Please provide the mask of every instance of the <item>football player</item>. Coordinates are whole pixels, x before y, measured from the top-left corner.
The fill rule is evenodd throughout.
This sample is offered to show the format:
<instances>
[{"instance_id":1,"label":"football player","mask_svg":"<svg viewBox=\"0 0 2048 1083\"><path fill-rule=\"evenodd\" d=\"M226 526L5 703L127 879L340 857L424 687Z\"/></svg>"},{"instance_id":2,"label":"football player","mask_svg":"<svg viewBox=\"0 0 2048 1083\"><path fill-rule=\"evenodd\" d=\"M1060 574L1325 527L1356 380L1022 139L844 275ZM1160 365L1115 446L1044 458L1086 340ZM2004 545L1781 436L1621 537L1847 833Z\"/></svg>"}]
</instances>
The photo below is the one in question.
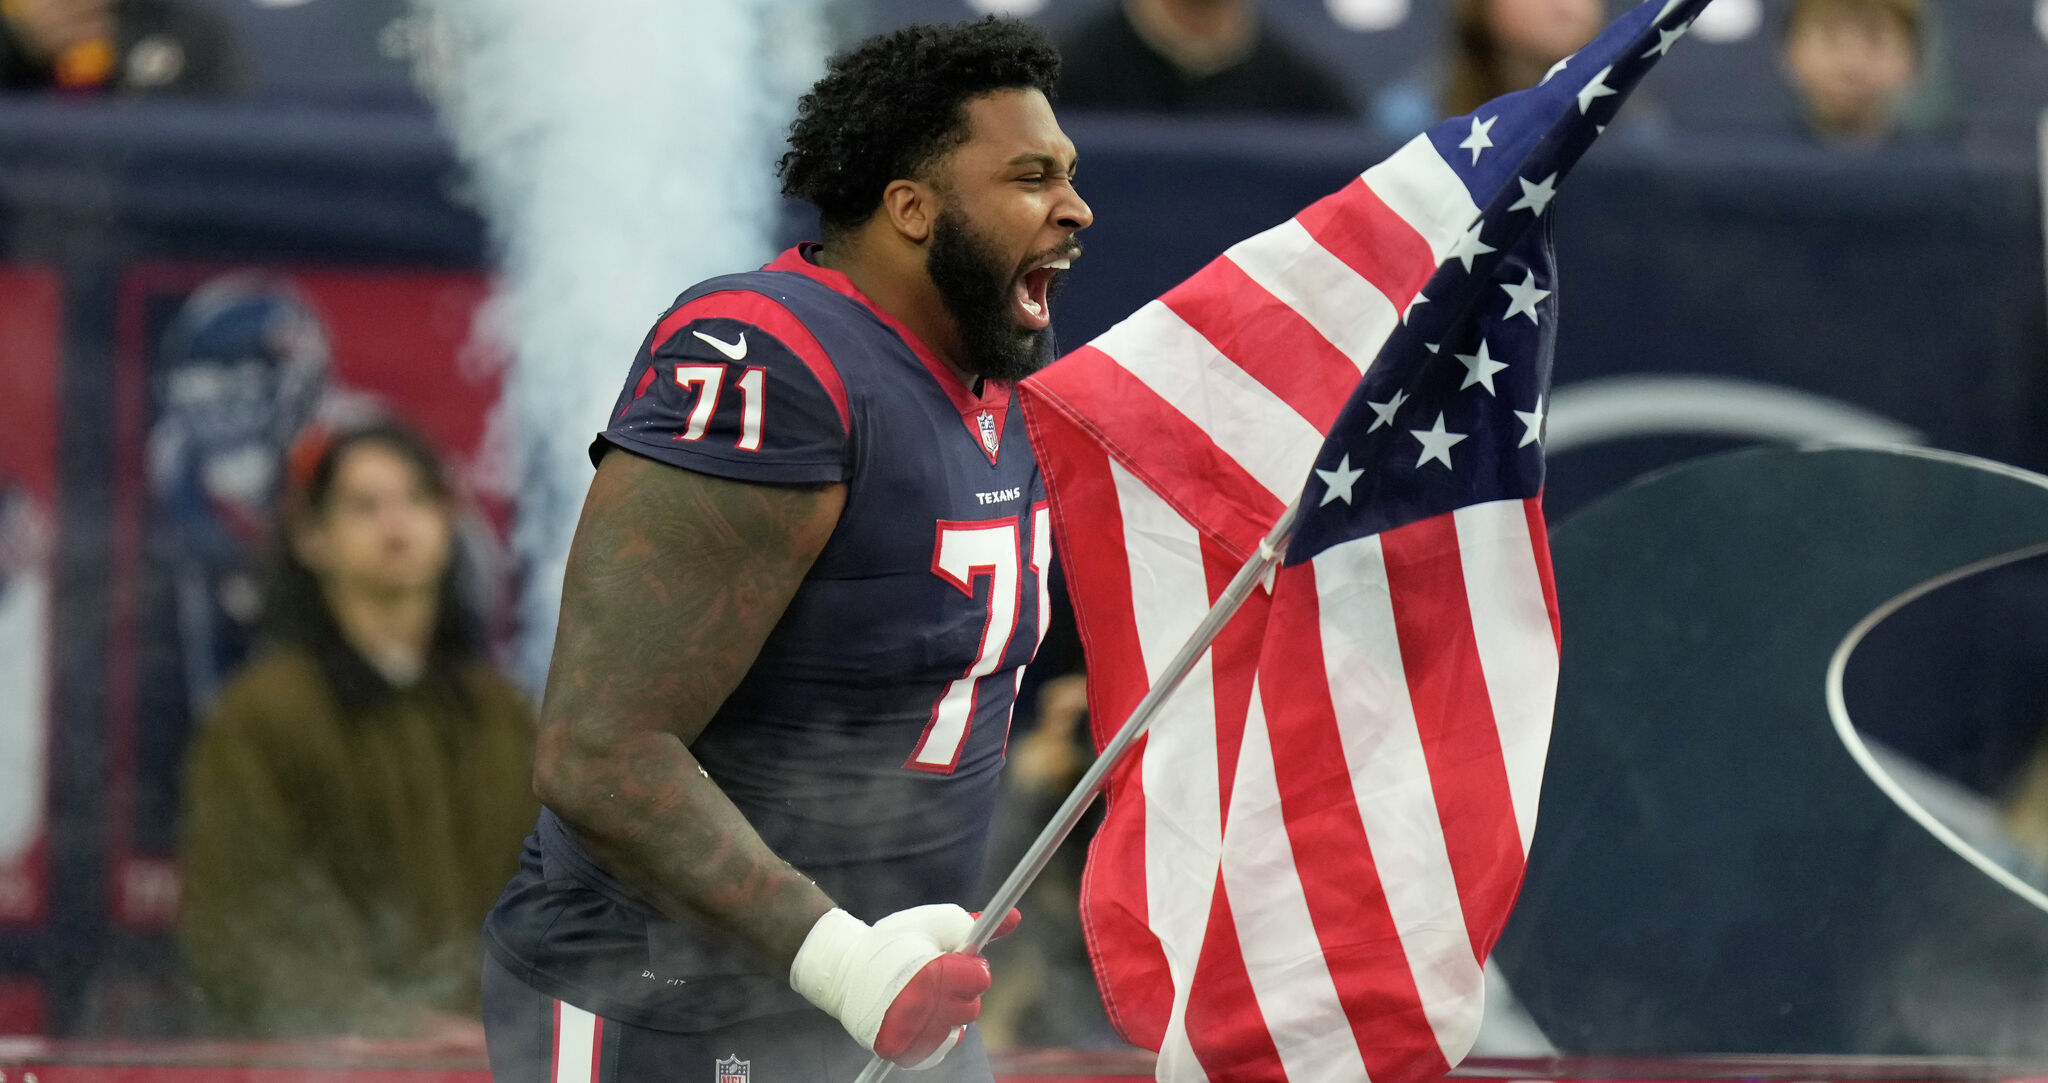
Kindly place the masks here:
<instances>
[{"instance_id":1,"label":"football player","mask_svg":"<svg viewBox=\"0 0 2048 1083\"><path fill-rule=\"evenodd\" d=\"M546 810L486 930L485 1014L493 1072L502 1083L574 1079L851 1080L872 1051L906 1066L940 1065L928 1078L989 1080L988 1062L971 1026L990 976L984 960L961 953L971 916L958 905L979 872L1019 675L1044 632L1049 535L1043 487L1012 385L1051 358L1050 299L1093 215L1075 190L1076 153L1050 108L1058 57L1040 32L1012 20L908 28L855 46L801 100L780 171L785 192L819 208L823 241L789 250L762 269L708 280L685 291L647 336L592 456L597 465L570 556L534 774Z\"/></svg>"}]
</instances>

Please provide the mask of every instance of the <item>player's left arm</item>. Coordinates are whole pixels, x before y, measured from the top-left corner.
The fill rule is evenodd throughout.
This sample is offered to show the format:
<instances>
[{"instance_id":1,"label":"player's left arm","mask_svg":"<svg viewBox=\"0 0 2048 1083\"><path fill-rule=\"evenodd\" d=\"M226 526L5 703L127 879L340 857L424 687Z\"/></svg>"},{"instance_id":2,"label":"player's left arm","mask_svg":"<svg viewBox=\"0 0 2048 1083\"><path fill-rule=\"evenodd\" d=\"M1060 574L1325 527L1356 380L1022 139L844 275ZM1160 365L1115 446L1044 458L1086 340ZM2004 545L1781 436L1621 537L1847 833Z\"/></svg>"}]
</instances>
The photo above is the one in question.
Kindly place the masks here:
<instances>
[{"instance_id":1,"label":"player's left arm","mask_svg":"<svg viewBox=\"0 0 2048 1083\"><path fill-rule=\"evenodd\" d=\"M956 905L916 907L868 924L839 909L811 880L775 854L697 762L688 746L743 677L833 529L845 499L844 485L772 486L725 480L614 451L598 468L572 548L537 752L535 789L599 862L671 915L697 918L725 930L790 979L795 990L842 1022L865 1047L908 1065L928 1065L944 1055L979 1012L979 997L991 980L985 961L956 952L968 935L971 917Z\"/></svg>"},{"instance_id":2,"label":"player's left arm","mask_svg":"<svg viewBox=\"0 0 2048 1083\"><path fill-rule=\"evenodd\" d=\"M604 458L590 489L569 558L559 629L543 706L536 765L536 789L598 861L667 913L709 922L737 936L773 967L786 971L809 930L834 904L815 884L772 852L723 792L703 773L688 748L749 668L835 526L846 495L844 485L772 486L725 480L616 450Z\"/></svg>"}]
</instances>

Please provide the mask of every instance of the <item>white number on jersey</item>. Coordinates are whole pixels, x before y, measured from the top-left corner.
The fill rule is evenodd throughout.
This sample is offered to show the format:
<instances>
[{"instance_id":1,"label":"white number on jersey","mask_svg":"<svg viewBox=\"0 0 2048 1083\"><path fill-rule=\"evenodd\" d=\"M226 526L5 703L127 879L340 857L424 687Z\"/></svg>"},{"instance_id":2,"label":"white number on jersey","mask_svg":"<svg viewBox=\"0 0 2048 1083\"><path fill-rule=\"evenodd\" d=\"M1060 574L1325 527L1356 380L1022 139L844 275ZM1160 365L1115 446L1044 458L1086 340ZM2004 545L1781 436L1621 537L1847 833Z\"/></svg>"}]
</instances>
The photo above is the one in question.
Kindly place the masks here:
<instances>
[{"instance_id":1,"label":"white number on jersey","mask_svg":"<svg viewBox=\"0 0 2048 1083\"><path fill-rule=\"evenodd\" d=\"M973 598L977 578L989 577L988 612L976 659L963 676L948 683L934 707L932 716L906 768L937 773L950 773L957 765L973 722L976 689L980 680L998 668L1014 634L1021 601L1019 531L1016 517L978 522L939 522L932 571L961 592ZM1038 640L1042 640L1049 619L1045 564L1050 552L1050 526L1044 507L1033 509L1031 568L1038 585Z\"/></svg>"},{"instance_id":2,"label":"white number on jersey","mask_svg":"<svg viewBox=\"0 0 2048 1083\"><path fill-rule=\"evenodd\" d=\"M715 414L727 369L720 365L678 365L674 369L674 381L685 390L700 389L690 413L685 431L677 438L683 441L701 440ZM748 368L735 383L741 393L742 405L741 433L736 444L737 449L753 451L760 449L765 402L766 369L754 366Z\"/></svg>"}]
</instances>

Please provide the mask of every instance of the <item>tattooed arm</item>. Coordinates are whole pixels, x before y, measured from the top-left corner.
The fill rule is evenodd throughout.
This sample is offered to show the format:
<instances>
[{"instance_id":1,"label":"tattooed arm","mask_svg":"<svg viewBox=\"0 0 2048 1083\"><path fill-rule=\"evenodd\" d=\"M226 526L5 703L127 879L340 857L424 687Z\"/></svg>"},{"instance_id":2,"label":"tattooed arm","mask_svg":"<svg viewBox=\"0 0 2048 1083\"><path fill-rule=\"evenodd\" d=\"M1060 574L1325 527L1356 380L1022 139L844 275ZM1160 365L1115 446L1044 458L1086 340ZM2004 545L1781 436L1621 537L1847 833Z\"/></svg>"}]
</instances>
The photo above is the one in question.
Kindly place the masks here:
<instances>
[{"instance_id":1,"label":"tattooed arm","mask_svg":"<svg viewBox=\"0 0 2048 1083\"><path fill-rule=\"evenodd\" d=\"M535 769L535 791L602 865L670 915L695 917L735 933L779 972L786 972L809 930L834 904L814 883L771 851L724 793L701 771L688 746L740 681L833 529L844 504L845 486L796 487L755 485L714 478L616 450L603 458L589 492L568 560L558 634L543 706Z\"/></svg>"}]
</instances>

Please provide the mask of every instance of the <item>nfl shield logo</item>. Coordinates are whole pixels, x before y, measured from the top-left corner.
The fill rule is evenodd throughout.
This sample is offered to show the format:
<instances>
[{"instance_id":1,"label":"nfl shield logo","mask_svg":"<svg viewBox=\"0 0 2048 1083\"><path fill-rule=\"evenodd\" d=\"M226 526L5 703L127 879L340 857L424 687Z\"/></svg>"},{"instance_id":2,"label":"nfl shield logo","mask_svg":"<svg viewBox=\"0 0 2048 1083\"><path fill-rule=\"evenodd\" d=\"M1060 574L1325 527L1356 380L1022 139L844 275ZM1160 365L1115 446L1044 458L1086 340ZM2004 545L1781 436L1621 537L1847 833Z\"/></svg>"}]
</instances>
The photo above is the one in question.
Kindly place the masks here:
<instances>
[{"instance_id":1,"label":"nfl shield logo","mask_svg":"<svg viewBox=\"0 0 2048 1083\"><path fill-rule=\"evenodd\" d=\"M735 1053L715 1062L716 1072L716 1083L750 1083L750 1061L739 1059Z\"/></svg>"},{"instance_id":2,"label":"nfl shield logo","mask_svg":"<svg viewBox=\"0 0 2048 1083\"><path fill-rule=\"evenodd\" d=\"M981 441L988 454L992 456L998 454L1000 437L991 412L984 409L978 416L977 420Z\"/></svg>"}]
</instances>

